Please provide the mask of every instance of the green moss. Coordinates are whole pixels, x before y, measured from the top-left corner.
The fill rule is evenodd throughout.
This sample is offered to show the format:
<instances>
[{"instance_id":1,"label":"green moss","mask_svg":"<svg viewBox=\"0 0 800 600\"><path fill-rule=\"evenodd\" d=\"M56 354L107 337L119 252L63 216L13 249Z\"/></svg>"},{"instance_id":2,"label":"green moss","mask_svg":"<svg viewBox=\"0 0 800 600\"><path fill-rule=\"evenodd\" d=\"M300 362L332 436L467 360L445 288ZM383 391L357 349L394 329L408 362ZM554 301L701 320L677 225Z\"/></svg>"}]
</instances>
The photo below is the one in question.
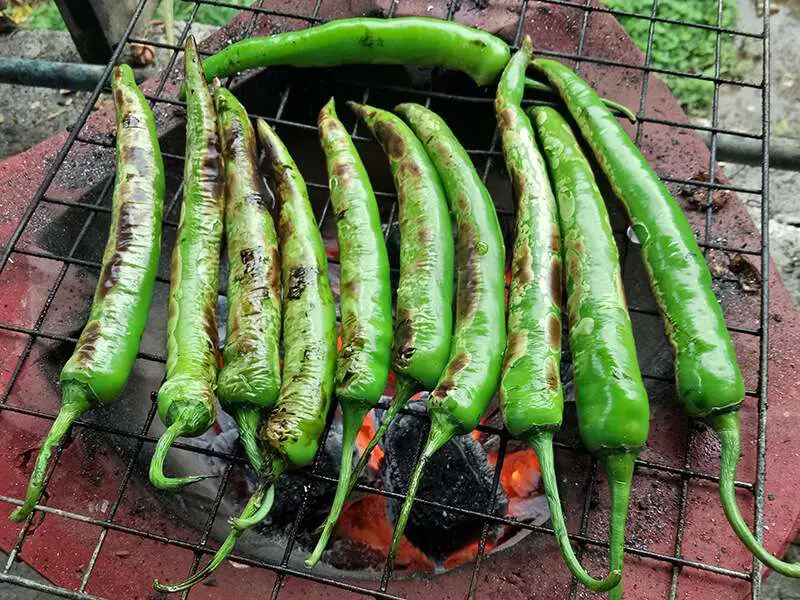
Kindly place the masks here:
<instances>
[{"instance_id":1,"label":"green moss","mask_svg":"<svg viewBox=\"0 0 800 600\"><path fill-rule=\"evenodd\" d=\"M654 26L651 67L710 76L714 77L717 46L717 32L683 25L655 22ZM718 18L718 0L658 0L657 17L716 26ZM712 103L714 87L712 82L671 75L661 75L686 111L692 114L705 114ZM737 78L737 54L733 36L720 33L720 73L722 77ZM620 22L640 49L646 51L650 25L649 19L630 17L618 17ZM654 0L603 0L609 8L650 16ZM721 22L723 28L735 28L737 16L736 0L722 0L723 12Z\"/></svg>"}]
</instances>

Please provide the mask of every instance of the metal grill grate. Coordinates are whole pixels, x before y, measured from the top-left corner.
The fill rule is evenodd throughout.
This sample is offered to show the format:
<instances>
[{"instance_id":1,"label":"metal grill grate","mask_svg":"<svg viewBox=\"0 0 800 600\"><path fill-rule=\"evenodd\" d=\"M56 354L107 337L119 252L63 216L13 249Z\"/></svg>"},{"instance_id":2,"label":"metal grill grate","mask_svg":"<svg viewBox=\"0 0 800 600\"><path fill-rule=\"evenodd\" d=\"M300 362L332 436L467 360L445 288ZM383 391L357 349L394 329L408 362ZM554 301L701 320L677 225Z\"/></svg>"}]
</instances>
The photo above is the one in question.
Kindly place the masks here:
<instances>
[{"instance_id":1,"label":"metal grill grate","mask_svg":"<svg viewBox=\"0 0 800 600\"><path fill-rule=\"evenodd\" d=\"M723 0L718 0L717 26L658 17L658 0L654 0L649 16L608 9L589 1L541 0L535 4L562 6L584 11L576 54L542 50L540 54L569 60L579 70L583 62L631 69L643 74L635 139L640 144L645 123L709 132L711 140L708 182L665 177L667 182L707 189L708 193L704 232L700 240L703 249L759 256L764 282L768 281L769 265L768 227L769 203L769 0L764 0L763 31L758 34L721 27ZM97 214L106 213L114 176L109 177L94 203L48 198L47 191L76 142L110 148L114 144L81 133L102 88L96 88L1 255L0 274L17 254L59 261L62 266L32 327L0 322L0 330L26 336L26 342L0 398L0 410L52 421L54 414L7 402L38 338L75 344L76 339L46 330L44 322L70 265L99 270L100 263L80 257L77 251L89 233ZM148 433L156 411L154 391L152 408L138 433L81 419L77 426L129 439L136 445L105 519L41 505L37 510L99 527L100 533L77 590L37 582L11 572L31 529L32 518L23 525L5 566L0 567L0 581L71 598L94 598L86 589L110 531L123 533L194 552L191 573L212 549L206 545L233 466L244 462L240 457L177 441L175 447L220 458L228 463L198 544L172 538L114 521L143 446L156 442ZM686 519L687 492L690 480L717 481L715 476L692 468L689 450L693 434L686 440L686 461L682 468L642 459L637 466L680 478L681 484L674 553L665 554L628 546L627 552L671 567L672 583L668 598L678 597L678 575L684 566L750 582L752 599L760 596L761 570L756 560L749 572L734 571L711 563L684 558L682 545ZM710 126L680 123L645 115L650 73L710 81L714 90ZM716 62L713 77L653 67L652 53L657 23L713 31L716 37ZM594 11L648 21L647 53L643 65L630 64L583 54L590 16ZM148 96L153 105L182 106L181 102L162 94L199 7L206 5L235 8L251 14L246 34L253 33L259 14L296 19L312 24L324 21L319 15L324 0L317 0L311 15L266 9L262 0L247 8L215 0L194 0L192 13L175 46L130 37L146 1L142 0L105 70L105 81L128 43L149 43L171 51L169 62L154 93ZM732 247L712 239L713 194L725 191L761 196L761 248ZM25 247L21 242L34 214L41 203L61 204L89 212L81 230L65 254L58 254ZM759 140L763 150L762 186L759 190L730 185L715 180L717 135L724 134ZM290 568L289 560L299 527L305 516L308 492L297 512L282 561L275 564L236 555L237 562L277 573L270 598L279 598L286 576L294 576L374 598L401 598L388 591L392 574L387 564L377 588ZM737 334L759 337L758 384L746 394L758 402L758 445L755 483L737 482L737 486L754 494L756 534L762 536L766 446L768 339L766 327L730 327ZM762 128L760 134L719 128L719 91L722 84L761 90ZM761 47L762 81L758 83L735 81L721 77L721 41L727 35L755 40ZM484 522L477 557L472 567L470 593L478 586L490 525L502 523L552 535L550 528L521 524L514 520L492 515L493 506L488 506L485 514L423 500L418 502L478 517ZM404 94L428 105L433 101L492 102L489 96L458 96L444 92L362 82L364 103L375 92ZM592 463L584 481L584 503L579 533L571 537L580 547L605 545L605 539L587 535L587 523L596 477L596 463ZM283 130L315 130L315 126L286 116L292 89L291 82L280 91L276 112L263 117ZM490 176L493 161L503 161L496 129L487 148L471 148L470 153L483 168L484 181ZM480 431L500 436L500 449L493 481L493 502L507 448L508 436L496 428L481 424ZM392 193L378 193L379 201L390 203L386 235L395 227L396 204ZM519 43L530 1L520 0L514 46ZM769 286L764 284L760 293L760 324L767 323ZM310 468L300 473L311 480L334 481L319 472L320 456ZM168 200L165 215L173 214L182 192L181 184ZM361 485L361 490L399 500L404 496ZM560 451L582 453L582 449L574 443L558 442ZM164 363L164 356L140 352L139 360ZM319 213L319 225L324 226L330 210L327 201ZM631 313L656 315L650 308L631 306ZM629 240L621 234L623 262L627 261ZM182 155L166 152L164 159L180 165ZM458 1L448 2L447 18L452 18L458 7ZM311 190L326 190L325 182L308 181ZM46 485L58 465L59 449L46 478ZM355 139L366 142L370 139L359 134L357 121L352 131ZM0 495L2 501L20 505L20 499ZM499 209L501 218L513 219L513 211ZM388 17L393 16L401 0L393 0ZM671 378L652 374L645 378L667 382ZM570 589L571 599L578 593L574 580ZM167 218L164 226L174 228L177 224Z\"/></svg>"}]
</instances>

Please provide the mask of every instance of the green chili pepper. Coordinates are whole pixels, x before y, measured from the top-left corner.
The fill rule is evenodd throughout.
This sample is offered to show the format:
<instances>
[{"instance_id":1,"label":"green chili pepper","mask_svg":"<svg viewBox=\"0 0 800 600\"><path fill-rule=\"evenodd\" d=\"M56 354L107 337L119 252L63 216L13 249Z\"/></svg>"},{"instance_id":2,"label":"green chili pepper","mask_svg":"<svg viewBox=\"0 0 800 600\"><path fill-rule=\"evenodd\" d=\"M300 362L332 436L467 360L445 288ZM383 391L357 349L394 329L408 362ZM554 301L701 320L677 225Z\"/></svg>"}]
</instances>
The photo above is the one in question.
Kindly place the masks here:
<instances>
[{"instance_id":1,"label":"green chili pepper","mask_svg":"<svg viewBox=\"0 0 800 600\"><path fill-rule=\"evenodd\" d=\"M278 233L281 250L281 265L283 289L283 332L284 362L281 390L277 401L259 433L259 442L266 459L259 486L239 517L231 520L231 531L210 562L193 576L178 584L166 585L154 580L154 588L161 592L175 592L187 589L210 575L232 551L237 540L244 531L266 518L272 505L275 481L288 468L295 468L310 464L317 452L333 392L336 363L336 322L335 305L328 278L328 267L324 246L309 200L306 185L286 147L271 127L262 119L257 124L258 135L267 151L269 168L280 207Z\"/></svg>"},{"instance_id":2,"label":"green chili pepper","mask_svg":"<svg viewBox=\"0 0 800 600\"><path fill-rule=\"evenodd\" d=\"M347 498L355 440L365 415L380 401L388 377L392 339L392 312L389 264L376 200L366 171L353 143L336 113L333 97L321 110L318 120L320 140L326 157L331 201L336 219L340 261L340 304L342 328L342 347L337 361L335 394L341 406L343 424L341 465L335 498L316 547L305 563L310 569L319 561Z\"/></svg>"},{"instance_id":3,"label":"green chili pepper","mask_svg":"<svg viewBox=\"0 0 800 600\"><path fill-rule=\"evenodd\" d=\"M90 408L110 405L122 392L135 361L149 308L160 255L161 225L165 185L163 166L154 118L146 100L136 85L132 71L126 64L113 70L112 91L116 112L116 176L112 202L112 219L101 270L88 321L81 334L73 354L61 372L62 407L43 443L32 472L24 504L11 513L12 520L21 521L30 514L41 496L46 469L53 450L62 440L73 423Z\"/></svg>"},{"instance_id":4,"label":"green chili pepper","mask_svg":"<svg viewBox=\"0 0 800 600\"><path fill-rule=\"evenodd\" d=\"M245 109L229 90L219 87L214 94L225 169L226 195L225 222L229 270L227 295L228 315L223 367L218 378L218 395L222 408L236 418L242 444L253 467L260 472L263 468L263 461L256 438L261 410L271 408L277 399L280 387L280 357L279 353L281 309L280 288L280 259L275 228L258 167L255 133Z\"/></svg>"},{"instance_id":5,"label":"green chili pepper","mask_svg":"<svg viewBox=\"0 0 800 600\"><path fill-rule=\"evenodd\" d=\"M201 71L194 38L190 36L185 45L185 70L189 93L186 123L187 135L183 201L171 264L171 280L167 330L167 377L158 394L158 414L167 429L157 443L150 466L150 480L156 488L174 490L205 477L201 476L174 478L163 475L163 462L172 443L177 437L202 435L214 423L216 399L214 393L219 366L217 318L216 309L219 280L219 263L224 211L224 183L213 101Z\"/></svg>"},{"instance_id":6,"label":"green chili pepper","mask_svg":"<svg viewBox=\"0 0 800 600\"><path fill-rule=\"evenodd\" d=\"M610 525L610 569L622 572L625 527L635 459L646 443L649 425L649 410L647 394L640 374L630 319L626 306L618 253L605 206L590 167L568 125L555 109L538 107L528 111L535 122L555 189L563 243L563 258L565 267L570 338L580 435L587 448L605 467L611 494ZM610 598L621 598L622 584L611 590Z\"/></svg>"},{"instance_id":7,"label":"green chili pepper","mask_svg":"<svg viewBox=\"0 0 800 600\"><path fill-rule=\"evenodd\" d=\"M674 351L676 384L679 396L688 414L712 427L721 438L720 498L726 517L742 542L767 567L784 575L800 578L800 564L785 562L769 554L750 531L736 504L734 481L739 455L739 411L744 395L744 383L720 305L712 289L711 276L690 225L677 202L614 117L598 100L597 94L587 83L558 62L537 59L533 64L557 88L609 181L614 192L624 204L639 242L652 290L664 320L666 332Z\"/></svg>"},{"instance_id":8,"label":"green chili pepper","mask_svg":"<svg viewBox=\"0 0 800 600\"><path fill-rule=\"evenodd\" d=\"M207 78L228 76L247 69L281 65L300 67L327 67L352 64L404 64L442 68L461 71L468 75L479 85L486 85L496 79L509 59L510 52L507 44L499 38L483 31L450 21L421 17L388 18L354 18L337 20L309 28L266 37L249 37L225 48L204 61L203 68Z\"/></svg>"},{"instance_id":9,"label":"green chili pepper","mask_svg":"<svg viewBox=\"0 0 800 600\"><path fill-rule=\"evenodd\" d=\"M372 451L397 413L411 397L420 391L434 388L446 365L450 348L452 328L453 272L453 251L451 222L444 190L440 178L423 145L403 121L391 113L349 101L349 106L365 123L381 145L388 158L398 196L400 239L400 268L391 366L397 377L394 398L381 426L375 433L352 474L349 489L353 488Z\"/></svg>"},{"instance_id":10,"label":"green chili pepper","mask_svg":"<svg viewBox=\"0 0 800 600\"><path fill-rule=\"evenodd\" d=\"M424 146L443 182L449 206L456 223L457 242L456 246L457 278L455 327L447 365L428 401L428 408L432 421L430 432L419 463L411 476L407 497L396 523L389 560L393 560L398 545L402 537L426 463L433 454L455 435L471 431L485 412L497 388L506 340L505 319L505 281L504 276L505 248L493 201L467 153L442 118L419 104L400 104L395 110L409 125Z\"/></svg>"},{"instance_id":11,"label":"green chili pepper","mask_svg":"<svg viewBox=\"0 0 800 600\"><path fill-rule=\"evenodd\" d=\"M525 72L533 51L531 40L526 36L519 51L514 55L504 71L498 87L495 105L507 169L512 180L517 205L515 238L509 301L508 340L500 389L500 403L506 427L516 437L525 439L534 450L538 458L555 536L567 566L579 581L593 591L608 591L619 583L622 575L616 570L602 580L594 579L581 565L570 544L559 497L553 453L553 434L562 426L563 394L560 378L561 342L561 244L557 209L544 161L538 148L530 122L521 107L525 83Z\"/></svg>"}]
</instances>

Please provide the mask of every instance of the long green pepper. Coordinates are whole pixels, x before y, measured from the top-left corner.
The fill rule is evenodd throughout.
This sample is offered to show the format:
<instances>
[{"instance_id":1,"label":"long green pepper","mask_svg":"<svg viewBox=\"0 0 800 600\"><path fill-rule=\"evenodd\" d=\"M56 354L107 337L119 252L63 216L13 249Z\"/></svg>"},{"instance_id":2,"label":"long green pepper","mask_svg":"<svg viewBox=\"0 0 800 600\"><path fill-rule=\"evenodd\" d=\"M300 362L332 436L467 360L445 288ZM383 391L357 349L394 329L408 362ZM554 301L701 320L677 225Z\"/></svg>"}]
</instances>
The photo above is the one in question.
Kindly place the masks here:
<instances>
[{"instance_id":1,"label":"long green pepper","mask_svg":"<svg viewBox=\"0 0 800 600\"><path fill-rule=\"evenodd\" d=\"M431 416L431 428L419 462L411 476L406 498L395 526L389 560L393 560L407 522L427 461L454 436L472 431L487 410L498 384L506 341L505 318L505 248L493 201L467 153L441 117L420 105L408 103L397 106L395 110L409 125L424 146L443 182L450 209L456 223L457 239L456 251L457 269L456 312L454 332L447 365L428 401L428 411Z\"/></svg>"},{"instance_id":2,"label":"long green pepper","mask_svg":"<svg viewBox=\"0 0 800 600\"><path fill-rule=\"evenodd\" d=\"M242 533L264 519L269 513L274 497L274 484L285 470L310 464L317 452L333 393L336 358L336 322L335 305L328 278L328 266L323 241L313 214L305 183L286 147L271 127L264 120L258 120L256 130L268 156L268 164L280 210L278 225L283 289L283 330L284 364L280 394L259 432L259 441L265 461L260 484L238 518L231 520L231 531L210 562L194 575L181 583L168 585L155 581L154 588L162 592L175 592L185 590L209 576L229 556Z\"/></svg>"},{"instance_id":3,"label":"long green pepper","mask_svg":"<svg viewBox=\"0 0 800 600\"><path fill-rule=\"evenodd\" d=\"M519 51L514 55L504 71L497 89L495 108L507 169L512 180L517 208L508 315L508 340L500 389L500 404L506 427L515 437L525 439L537 454L556 539L568 568L582 584L594 591L607 591L619 583L622 575L616 570L602 580L594 579L581 565L570 544L559 497L553 452L553 434L561 427L563 410L563 393L560 377L561 347L561 301L562 283L561 238L556 204L548 177L547 169L536 142L531 124L521 106L525 83L525 73L533 51L531 39L526 36Z\"/></svg>"},{"instance_id":4,"label":"long green pepper","mask_svg":"<svg viewBox=\"0 0 800 600\"><path fill-rule=\"evenodd\" d=\"M264 37L250 37L228 46L203 62L204 75L209 79L231 75L244 70L261 67L283 65L298 67L328 67L353 64L401 64L443 68L465 72L479 85L486 85L496 79L509 59L510 51L507 43L492 34L451 21L414 16L388 19L378 18L358 18L342 19L305 29Z\"/></svg>"},{"instance_id":5,"label":"long green pepper","mask_svg":"<svg viewBox=\"0 0 800 600\"><path fill-rule=\"evenodd\" d=\"M185 48L185 72L189 92L186 122L186 152L183 199L175 245L172 253L167 332L167 376L158 394L158 413L167 429L157 443L150 466L150 480L155 487L173 491L205 477L199 476L174 478L163 475L163 463L173 441L178 437L203 435L215 421L216 403L215 390L219 366L217 316L216 310L219 281L219 261L223 228L225 190L220 145L213 102L201 70L194 37L189 36Z\"/></svg>"},{"instance_id":6,"label":"long green pepper","mask_svg":"<svg viewBox=\"0 0 800 600\"><path fill-rule=\"evenodd\" d=\"M87 324L81 333L74 352L61 372L62 406L41 448L31 475L24 504L12 512L11 519L20 522L30 514L41 496L45 473L53 449L59 445L71 426L79 417L92 408L111 404L122 392L134 364L146 322L159 262L163 205L165 189L164 170L154 118L149 105L136 84L131 69L126 65L119 65L112 74L112 91L116 114L116 175L113 193L111 226L102 261L102 266Z\"/></svg>"},{"instance_id":7,"label":"long green pepper","mask_svg":"<svg viewBox=\"0 0 800 600\"><path fill-rule=\"evenodd\" d=\"M281 384L279 347L281 330L280 263L276 231L259 171L255 134L246 110L229 90L219 87L214 94L225 169L226 196L225 223L229 272L227 293L228 305L227 331L223 355L224 361L217 382L217 393L221 406L236 419L242 444L254 469L263 470L263 460L257 441L257 432L262 410L271 408L277 400Z\"/></svg>"},{"instance_id":8,"label":"long green pepper","mask_svg":"<svg viewBox=\"0 0 800 600\"><path fill-rule=\"evenodd\" d=\"M367 413L380 401L388 377L392 339L392 311L389 263L376 200L366 170L350 137L336 114L334 101L332 97L319 113L318 126L320 139L326 158L331 202L335 213L340 262L340 304L342 328L342 346L337 360L335 392L342 411L343 428L341 465L335 498L316 547L305 562L310 569L319 561L348 496L353 452L356 436Z\"/></svg>"},{"instance_id":9,"label":"long green pepper","mask_svg":"<svg viewBox=\"0 0 800 600\"><path fill-rule=\"evenodd\" d=\"M423 390L432 390L446 367L451 344L454 259L451 220L441 179L422 144L404 122L392 113L349 101L350 108L362 119L381 145L388 158L398 196L400 241L400 267L391 366L397 377L394 397L382 423L371 439L350 479L349 490L353 488L374 447L385 433L396 414L412 396Z\"/></svg>"},{"instance_id":10,"label":"long green pepper","mask_svg":"<svg viewBox=\"0 0 800 600\"><path fill-rule=\"evenodd\" d=\"M627 310L617 247L614 240L606 208L590 167L566 121L553 108L537 107L528 111L534 120L555 188L563 243L563 259L566 273L567 305L579 430L583 443L605 468L611 495L610 522L610 569L621 573L623 568L625 528L635 459L646 444L649 427L649 407L647 393L641 378L629 314ZM610 590L610 598L622 598L622 584Z\"/></svg>"},{"instance_id":11,"label":"long green pepper","mask_svg":"<svg viewBox=\"0 0 800 600\"><path fill-rule=\"evenodd\" d=\"M717 432L722 443L720 473L720 500L727 518L738 537L751 552L770 569L787 576L800 577L800 564L785 562L773 556L757 541L740 512L736 500L734 483L740 450L739 409L744 397L744 383L721 307L713 291L710 272L689 223L679 205L616 119L602 103L590 85L558 62L540 59L532 63L558 91L576 122L616 195L624 205L641 246L642 255L653 293L663 317L667 336L673 348L677 392L689 416L705 422Z\"/></svg>"}]
</instances>

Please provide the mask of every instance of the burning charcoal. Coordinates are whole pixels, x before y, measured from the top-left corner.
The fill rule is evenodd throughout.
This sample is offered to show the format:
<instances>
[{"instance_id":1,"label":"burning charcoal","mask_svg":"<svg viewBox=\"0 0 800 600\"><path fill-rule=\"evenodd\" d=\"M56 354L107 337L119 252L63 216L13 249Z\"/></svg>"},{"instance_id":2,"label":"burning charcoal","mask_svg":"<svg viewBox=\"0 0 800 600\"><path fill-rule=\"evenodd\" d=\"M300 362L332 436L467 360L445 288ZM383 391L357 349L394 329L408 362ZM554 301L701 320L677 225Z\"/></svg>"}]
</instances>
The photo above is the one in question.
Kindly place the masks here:
<instances>
[{"instance_id":1,"label":"burning charcoal","mask_svg":"<svg viewBox=\"0 0 800 600\"><path fill-rule=\"evenodd\" d=\"M489 509L493 470L481 445L470 435L463 435L453 439L434 455L428 464L420 485L418 497L427 500L474 511L485 512ZM436 560L440 561L477 538L480 532L481 520L474 517L416 503L411 513L405 535L413 544ZM411 473L417 460L417 454L428 433L429 427L426 421L414 415L399 415L388 429L384 443L385 453L382 469L385 489L400 493L406 493ZM501 515L506 514L508 499L498 485L494 514ZM390 501L388 513L390 521L395 524L401 506L400 502ZM415 412L424 413L423 402L412 402L407 407Z\"/></svg>"}]
</instances>

